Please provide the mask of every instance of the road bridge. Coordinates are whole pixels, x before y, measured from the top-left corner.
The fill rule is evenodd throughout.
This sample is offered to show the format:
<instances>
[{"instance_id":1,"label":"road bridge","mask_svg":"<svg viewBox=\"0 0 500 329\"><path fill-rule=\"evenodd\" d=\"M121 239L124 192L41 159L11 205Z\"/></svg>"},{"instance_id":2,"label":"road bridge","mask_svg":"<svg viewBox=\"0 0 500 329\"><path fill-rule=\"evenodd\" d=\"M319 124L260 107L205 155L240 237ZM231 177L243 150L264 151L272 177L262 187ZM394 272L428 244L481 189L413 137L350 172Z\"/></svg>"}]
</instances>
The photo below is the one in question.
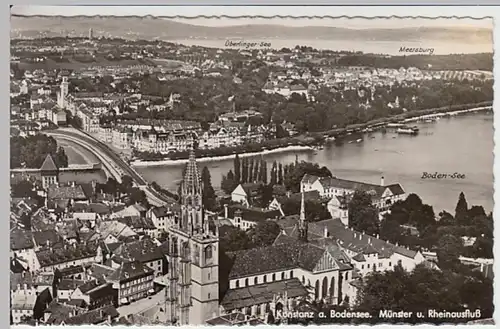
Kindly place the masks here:
<instances>
[{"instance_id":1,"label":"road bridge","mask_svg":"<svg viewBox=\"0 0 500 329\"><path fill-rule=\"evenodd\" d=\"M86 149L97 157L101 163L108 177L112 177L121 183L122 176L126 175L132 178L134 185L144 191L150 203L154 205L159 206L175 202L176 200L159 192L152 188L144 178L133 168L117 154L106 145L89 135L74 129L67 128L49 131L45 131L44 133L58 139L70 141Z\"/></svg>"}]
</instances>

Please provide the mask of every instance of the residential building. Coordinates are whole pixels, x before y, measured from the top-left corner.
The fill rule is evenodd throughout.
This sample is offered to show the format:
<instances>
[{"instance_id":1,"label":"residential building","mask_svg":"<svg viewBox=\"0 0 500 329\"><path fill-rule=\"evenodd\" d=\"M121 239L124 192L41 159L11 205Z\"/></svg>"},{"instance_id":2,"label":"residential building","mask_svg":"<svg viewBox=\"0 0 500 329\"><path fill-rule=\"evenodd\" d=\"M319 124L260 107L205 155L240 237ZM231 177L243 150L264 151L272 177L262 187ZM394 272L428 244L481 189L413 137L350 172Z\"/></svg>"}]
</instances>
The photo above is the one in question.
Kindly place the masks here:
<instances>
[{"instance_id":1,"label":"residential building","mask_svg":"<svg viewBox=\"0 0 500 329\"><path fill-rule=\"evenodd\" d=\"M322 197L332 198L335 196L353 195L355 191L362 191L371 195L373 203L381 213L388 211L395 202L405 199L405 191L399 183L386 185L382 176L380 185L371 184L332 177L319 177L305 174L301 182L301 188L304 192L315 190L319 192Z\"/></svg>"},{"instance_id":2,"label":"residential building","mask_svg":"<svg viewBox=\"0 0 500 329\"><path fill-rule=\"evenodd\" d=\"M144 265L139 261L133 261L129 262L125 262L115 268L114 272L109 275L106 280L112 284L112 287L118 291L118 305L126 304L143 298L154 292L153 284L154 276L154 270Z\"/></svg>"}]
</instances>

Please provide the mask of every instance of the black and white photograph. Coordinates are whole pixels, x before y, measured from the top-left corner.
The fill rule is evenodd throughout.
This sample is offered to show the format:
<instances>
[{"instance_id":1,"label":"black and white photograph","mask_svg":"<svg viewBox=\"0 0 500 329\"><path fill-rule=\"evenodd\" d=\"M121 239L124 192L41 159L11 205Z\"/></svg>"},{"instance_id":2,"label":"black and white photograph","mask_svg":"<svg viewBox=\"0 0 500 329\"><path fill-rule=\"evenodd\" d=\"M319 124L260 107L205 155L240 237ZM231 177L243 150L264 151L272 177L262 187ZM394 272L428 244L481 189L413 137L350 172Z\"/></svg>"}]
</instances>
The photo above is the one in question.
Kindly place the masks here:
<instances>
[{"instance_id":1,"label":"black and white photograph","mask_svg":"<svg viewBox=\"0 0 500 329\"><path fill-rule=\"evenodd\" d=\"M493 253L494 164L493 89L493 19L464 17L321 17L243 16L239 17L179 16L168 6L12 6L10 12L10 324L34 326L125 326L389 324L494 324Z\"/></svg>"}]
</instances>

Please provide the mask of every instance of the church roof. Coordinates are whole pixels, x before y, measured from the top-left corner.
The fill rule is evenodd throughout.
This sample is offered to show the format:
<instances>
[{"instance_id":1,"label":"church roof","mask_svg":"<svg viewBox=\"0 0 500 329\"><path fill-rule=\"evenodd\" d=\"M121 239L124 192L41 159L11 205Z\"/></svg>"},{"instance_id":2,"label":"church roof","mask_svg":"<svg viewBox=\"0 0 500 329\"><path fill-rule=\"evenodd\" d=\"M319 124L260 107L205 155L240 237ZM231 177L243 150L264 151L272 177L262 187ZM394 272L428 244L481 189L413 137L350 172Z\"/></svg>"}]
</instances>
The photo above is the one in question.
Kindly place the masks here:
<instances>
[{"instance_id":1,"label":"church roof","mask_svg":"<svg viewBox=\"0 0 500 329\"><path fill-rule=\"evenodd\" d=\"M47 155L40 169L40 171L44 172L51 171L57 171L58 169L58 168L50 154L47 154Z\"/></svg>"},{"instance_id":2,"label":"church roof","mask_svg":"<svg viewBox=\"0 0 500 329\"><path fill-rule=\"evenodd\" d=\"M313 245L291 239L283 243L276 243L270 246L239 251L227 254L232 261L232 266L229 274L229 278L245 277L262 273L267 273L297 268L301 268L309 271L313 270L319 260L325 252L325 249Z\"/></svg>"},{"instance_id":3,"label":"church roof","mask_svg":"<svg viewBox=\"0 0 500 329\"><path fill-rule=\"evenodd\" d=\"M226 311L229 310L238 309L255 305L263 304L272 302L274 297L279 294L286 292L289 299L308 295L308 291L297 278L292 278L285 280L277 281L228 290L223 299L221 304Z\"/></svg>"}]
</instances>

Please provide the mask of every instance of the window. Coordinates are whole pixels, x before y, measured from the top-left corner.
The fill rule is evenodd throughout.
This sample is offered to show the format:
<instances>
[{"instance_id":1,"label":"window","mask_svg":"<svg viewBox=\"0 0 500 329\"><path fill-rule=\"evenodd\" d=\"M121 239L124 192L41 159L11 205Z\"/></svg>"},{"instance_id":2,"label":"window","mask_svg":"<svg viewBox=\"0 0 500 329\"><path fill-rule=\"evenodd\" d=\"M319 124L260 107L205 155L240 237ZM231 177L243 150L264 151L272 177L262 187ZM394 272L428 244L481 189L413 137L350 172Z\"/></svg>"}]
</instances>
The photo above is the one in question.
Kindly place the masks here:
<instances>
[{"instance_id":1,"label":"window","mask_svg":"<svg viewBox=\"0 0 500 329\"><path fill-rule=\"evenodd\" d=\"M212 298L211 297L211 294L209 292L208 294L208 299Z\"/></svg>"},{"instance_id":2,"label":"window","mask_svg":"<svg viewBox=\"0 0 500 329\"><path fill-rule=\"evenodd\" d=\"M209 281L211 278L211 274L209 273L207 275Z\"/></svg>"},{"instance_id":3,"label":"window","mask_svg":"<svg viewBox=\"0 0 500 329\"><path fill-rule=\"evenodd\" d=\"M378 266L381 267L382 267L382 263L379 263Z\"/></svg>"},{"instance_id":4,"label":"window","mask_svg":"<svg viewBox=\"0 0 500 329\"><path fill-rule=\"evenodd\" d=\"M272 275L272 281L275 281L276 279L274 272Z\"/></svg>"},{"instance_id":5,"label":"window","mask_svg":"<svg viewBox=\"0 0 500 329\"><path fill-rule=\"evenodd\" d=\"M293 278L293 271L294 270L290 271L290 278Z\"/></svg>"},{"instance_id":6,"label":"window","mask_svg":"<svg viewBox=\"0 0 500 329\"><path fill-rule=\"evenodd\" d=\"M392 265L391 261L390 263L389 261L389 267L393 266Z\"/></svg>"},{"instance_id":7,"label":"window","mask_svg":"<svg viewBox=\"0 0 500 329\"><path fill-rule=\"evenodd\" d=\"M248 278L246 278L245 281L245 285L243 286L247 287L248 285Z\"/></svg>"},{"instance_id":8,"label":"window","mask_svg":"<svg viewBox=\"0 0 500 329\"><path fill-rule=\"evenodd\" d=\"M370 264L367 264L367 268L370 268Z\"/></svg>"},{"instance_id":9,"label":"window","mask_svg":"<svg viewBox=\"0 0 500 329\"><path fill-rule=\"evenodd\" d=\"M361 269L364 269L364 265L361 265Z\"/></svg>"},{"instance_id":10,"label":"window","mask_svg":"<svg viewBox=\"0 0 500 329\"><path fill-rule=\"evenodd\" d=\"M284 280L285 278L285 274L283 271L281 274L281 280Z\"/></svg>"},{"instance_id":11,"label":"window","mask_svg":"<svg viewBox=\"0 0 500 329\"><path fill-rule=\"evenodd\" d=\"M236 288L239 288L239 280L237 280L236 283Z\"/></svg>"},{"instance_id":12,"label":"window","mask_svg":"<svg viewBox=\"0 0 500 329\"><path fill-rule=\"evenodd\" d=\"M257 285L258 283L258 277L255 277L254 280L254 285Z\"/></svg>"},{"instance_id":13,"label":"window","mask_svg":"<svg viewBox=\"0 0 500 329\"><path fill-rule=\"evenodd\" d=\"M265 274L263 277L263 282L266 283L267 281L267 277Z\"/></svg>"},{"instance_id":14,"label":"window","mask_svg":"<svg viewBox=\"0 0 500 329\"><path fill-rule=\"evenodd\" d=\"M348 280L348 276L349 272L346 272L345 275L345 279Z\"/></svg>"}]
</instances>

